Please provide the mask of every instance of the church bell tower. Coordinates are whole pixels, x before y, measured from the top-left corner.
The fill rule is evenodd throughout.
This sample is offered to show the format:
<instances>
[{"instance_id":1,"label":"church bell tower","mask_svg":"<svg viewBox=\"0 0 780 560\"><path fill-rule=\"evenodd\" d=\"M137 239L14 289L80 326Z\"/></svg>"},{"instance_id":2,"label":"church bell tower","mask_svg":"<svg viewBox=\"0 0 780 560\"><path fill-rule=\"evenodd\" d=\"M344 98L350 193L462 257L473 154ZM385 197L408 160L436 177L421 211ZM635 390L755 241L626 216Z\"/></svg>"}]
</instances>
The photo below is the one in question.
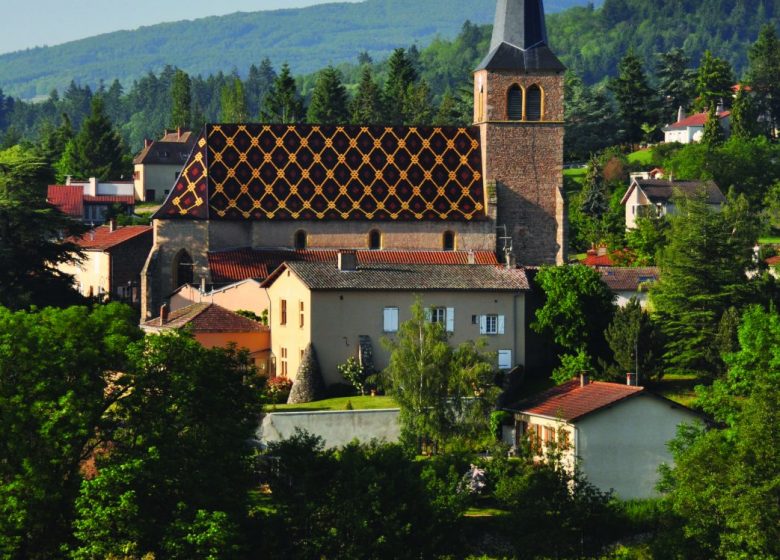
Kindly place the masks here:
<instances>
[{"instance_id":1,"label":"church bell tower","mask_svg":"<svg viewBox=\"0 0 780 560\"><path fill-rule=\"evenodd\" d=\"M548 46L543 0L498 0L490 52L474 73L474 124L480 127L486 184L489 193L494 188L497 198L497 218L498 236L511 238L512 251L520 265L563 264L566 259L566 215L563 194L563 178L564 98L563 85L565 68ZM508 240L499 241L498 252L502 253Z\"/></svg>"}]
</instances>

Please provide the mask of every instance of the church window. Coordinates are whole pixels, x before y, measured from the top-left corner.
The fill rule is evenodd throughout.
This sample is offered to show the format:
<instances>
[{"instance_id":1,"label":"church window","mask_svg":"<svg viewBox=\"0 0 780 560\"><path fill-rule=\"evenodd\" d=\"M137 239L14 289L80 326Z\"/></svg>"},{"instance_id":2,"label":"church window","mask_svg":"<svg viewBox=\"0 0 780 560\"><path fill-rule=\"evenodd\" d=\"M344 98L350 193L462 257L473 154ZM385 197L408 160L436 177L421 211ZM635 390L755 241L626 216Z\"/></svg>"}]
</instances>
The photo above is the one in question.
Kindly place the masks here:
<instances>
[{"instance_id":1,"label":"church window","mask_svg":"<svg viewBox=\"0 0 780 560\"><path fill-rule=\"evenodd\" d=\"M304 230L299 230L295 233L294 240L294 248L298 250L302 250L307 248L307 234Z\"/></svg>"},{"instance_id":2,"label":"church window","mask_svg":"<svg viewBox=\"0 0 780 560\"><path fill-rule=\"evenodd\" d=\"M443 235L443 251L455 251L455 234L450 231L446 231Z\"/></svg>"},{"instance_id":3,"label":"church window","mask_svg":"<svg viewBox=\"0 0 780 560\"><path fill-rule=\"evenodd\" d=\"M174 260L174 277L173 279L174 289L186 284L192 284L194 280L194 263L189 253L185 250L181 250Z\"/></svg>"},{"instance_id":4,"label":"church window","mask_svg":"<svg viewBox=\"0 0 780 560\"><path fill-rule=\"evenodd\" d=\"M509 88L507 110L508 120L522 120L523 116L523 92L519 85L514 84L510 89Z\"/></svg>"},{"instance_id":5,"label":"church window","mask_svg":"<svg viewBox=\"0 0 780 560\"><path fill-rule=\"evenodd\" d=\"M529 121L542 121L542 89L537 85L532 85L527 89L526 96L526 119Z\"/></svg>"},{"instance_id":6,"label":"church window","mask_svg":"<svg viewBox=\"0 0 780 560\"><path fill-rule=\"evenodd\" d=\"M380 230L371 230L369 234L369 250L380 250L382 247L382 236Z\"/></svg>"}]
</instances>

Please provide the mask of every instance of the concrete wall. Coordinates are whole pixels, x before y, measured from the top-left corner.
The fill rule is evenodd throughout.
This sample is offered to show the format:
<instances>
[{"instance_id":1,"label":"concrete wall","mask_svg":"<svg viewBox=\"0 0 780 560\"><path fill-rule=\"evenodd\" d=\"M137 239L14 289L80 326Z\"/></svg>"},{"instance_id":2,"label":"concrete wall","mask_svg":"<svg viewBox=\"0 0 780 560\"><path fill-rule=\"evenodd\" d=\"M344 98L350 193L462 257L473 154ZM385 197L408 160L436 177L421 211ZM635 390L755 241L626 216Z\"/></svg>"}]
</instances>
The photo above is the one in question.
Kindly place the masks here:
<instances>
[{"instance_id":1,"label":"concrete wall","mask_svg":"<svg viewBox=\"0 0 780 560\"><path fill-rule=\"evenodd\" d=\"M136 164L134 167L134 189L136 201L146 201L163 200L171 189L175 183L179 173L182 171L183 165L143 164ZM156 192L154 200L146 200L146 190L152 189Z\"/></svg>"},{"instance_id":2,"label":"concrete wall","mask_svg":"<svg viewBox=\"0 0 780 560\"><path fill-rule=\"evenodd\" d=\"M65 263L58 266L58 270L73 276L79 292L85 296L97 296L100 294L108 294L110 290L110 254L100 251L85 251L84 257L80 263Z\"/></svg>"},{"instance_id":3,"label":"concrete wall","mask_svg":"<svg viewBox=\"0 0 780 560\"><path fill-rule=\"evenodd\" d=\"M213 303L233 311L245 310L253 312L259 316L265 311L269 309L269 300L266 292L257 281L251 279L233 284L217 290L201 294L199 287L191 286L185 286L170 297L170 312L196 303Z\"/></svg>"},{"instance_id":4,"label":"concrete wall","mask_svg":"<svg viewBox=\"0 0 780 560\"><path fill-rule=\"evenodd\" d=\"M614 489L617 495L624 499L645 498L658 495L655 489L658 478L658 468L661 463L671 464L673 459L665 444L675 437L678 425L694 422L699 418L691 412L648 394L635 397L586 417L576 423L576 452L582 463L582 469L592 483L604 490Z\"/></svg>"},{"instance_id":5,"label":"concrete wall","mask_svg":"<svg viewBox=\"0 0 780 560\"><path fill-rule=\"evenodd\" d=\"M296 427L323 438L327 447L341 447L356 439L362 442L368 442L375 438L389 443L398 441L400 434L400 427L398 421L399 409L382 409L376 410L270 413L265 415L257 432L257 439L263 444L280 441L293 436Z\"/></svg>"}]
</instances>

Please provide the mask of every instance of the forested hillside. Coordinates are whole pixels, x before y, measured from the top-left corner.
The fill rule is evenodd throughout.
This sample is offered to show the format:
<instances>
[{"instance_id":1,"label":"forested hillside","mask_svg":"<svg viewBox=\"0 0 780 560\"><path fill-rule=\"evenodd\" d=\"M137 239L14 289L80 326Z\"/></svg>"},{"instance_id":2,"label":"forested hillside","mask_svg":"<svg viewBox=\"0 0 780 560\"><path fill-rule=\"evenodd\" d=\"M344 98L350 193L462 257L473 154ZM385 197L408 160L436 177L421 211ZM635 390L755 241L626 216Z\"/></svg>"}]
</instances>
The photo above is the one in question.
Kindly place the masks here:
<instances>
[{"instance_id":1,"label":"forested hillside","mask_svg":"<svg viewBox=\"0 0 780 560\"><path fill-rule=\"evenodd\" d=\"M365 50L375 58L385 58L395 48L412 44L427 45L437 36L453 38L466 20L482 23L492 22L496 0L367 0L360 3L333 3L298 9L244 13L144 27L134 31L115 32L57 46L32 49L0 56L0 87L7 93L26 98L48 94L53 88L64 89L72 79L83 85L95 86L102 80L108 82L119 79L125 86L150 71L159 72L168 64L181 68L193 75L207 75L236 68L242 73L266 56L277 63L288 62L296 74L311 73L327 65L354 61L358 53ZM586 4L588 0L548 0L545 4L549 12ZM183 2L182 19L189 17Z\"/></svg>"}]
</instances>

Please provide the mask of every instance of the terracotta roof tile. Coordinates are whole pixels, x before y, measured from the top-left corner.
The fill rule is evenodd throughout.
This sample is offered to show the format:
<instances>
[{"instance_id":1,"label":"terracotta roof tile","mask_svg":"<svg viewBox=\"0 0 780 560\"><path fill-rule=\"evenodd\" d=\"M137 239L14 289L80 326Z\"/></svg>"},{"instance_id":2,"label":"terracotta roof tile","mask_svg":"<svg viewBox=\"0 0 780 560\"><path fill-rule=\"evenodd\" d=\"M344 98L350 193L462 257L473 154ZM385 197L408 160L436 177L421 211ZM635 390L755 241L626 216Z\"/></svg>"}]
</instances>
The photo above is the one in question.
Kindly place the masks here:
<instances>
[{"instance_id":1,"label":"terracotta roof tile","mask_svg":"<svg viewBox=\"0 0 780 560\"><path fill-rule=\"evenodd\" d=\"M765 260L766 264L770 266L776 266L780 265L780 255L772 257L770 257Z\"/></svg>"},{"instance_id":2,"label":"terracotta roof tile","mask_svg":"<svg viewBox=\"0 0 780 560\"><path fill-rule=\"evenodd\" d=\"M268 330L267 327L220 306L212 303L198 303L170 312L167 322L161 326L159 317L146 321L144 326L166 330L188 327L195 333L222 332L230 333L245 332L260 332Z\"/></svg>"},{"instance_id":3,"label":"terracotta roof tile","mask_svg":"<svg viewBox=\"0 0 780 560\"><path fill-rule=\"evenodd\" d=\"M556 418L566 421L573 421L623 400L644 393L644 388L615 383L601 382L591 382L582 387L578 378L566 383L543 392L520 403L513 408L525 414Z\"/></svg>"},{"instance_id":4,"label":"terracotta roof tile","mask_svg":"<svg viewBox=\"0 0 780 560\"><path fill-rule=\"evenodd\" d=\"M612 291L638 291L642 285L658 281L660 274L660 269L656 267L601 267L598 270L603 280Z\"/></svg>"},{"instance_id":5,"label":"terracotta roof tile","mask_svg":"<svg viewBox=\"0 0 780 560\"><path fill-rule=\"evenodd\" d=\"M675 130L684 129L690 127L700 127L705 125L708 118L708 113L706 112L695 114L668 126L665 130ZM730 111L725 111L718 113L718 117L722 119L730 116Z\"/></svg>"},{"instance_id":6,"label":"terracotta roof tile","mask_svg":"<svg viewBox=\"0 0 780 560\"><path fill-rule=\"evenodd\" d=\"M125 204L130 206L134 206L135 202L134 196L99 195L97 196L83 195L83 199L85 203L102 204Z\"/></svg>"},{"instance_id":7,"label":"terracotta roof tile","mask_svg":"<svg viewBox=\"0 0 780 560\"><path fill-rule=\"evenodd\" d=\"M129 240L141 235L148 235L151 245L152 230L152 226L126 226L117 228L112 233L109 226L100 226L89 231L77 238L69 238L68 241L74 243L85 250L100 251L107 251Z\"/></svg>"},{"instance_id":8,"label":"terracotta roof tile","mask_svg":"<svg viewBox=\"0 0 780 560\"><path fill-rule=\"evenodd\" d=\"M212 281L217 284L232 283L250 278L265 279L285 261L327 262L337 263L338 250L273 250L244 248L235 250L209 253L208 258ZM358 264L459 264L463 265L468 264L468 251L398 251L392 250L370 251L357 251ZM495 253L491 251L475 251L474 256L476 265L498 265Z\"/></svg>"},{"instance_id":9,"label":"terracotta roof tile","mask_svg":"<svg viewBox=\"0 0 780 560\"><path fill-rule=\"evenodd\" d=\"M63 185L49 185L47 192L47 201L58 208L64 213L75 218L82 218L84 213L83 204L84 198L83 191L83 187L79 186Z\"/></svg>"}]
</instances>

